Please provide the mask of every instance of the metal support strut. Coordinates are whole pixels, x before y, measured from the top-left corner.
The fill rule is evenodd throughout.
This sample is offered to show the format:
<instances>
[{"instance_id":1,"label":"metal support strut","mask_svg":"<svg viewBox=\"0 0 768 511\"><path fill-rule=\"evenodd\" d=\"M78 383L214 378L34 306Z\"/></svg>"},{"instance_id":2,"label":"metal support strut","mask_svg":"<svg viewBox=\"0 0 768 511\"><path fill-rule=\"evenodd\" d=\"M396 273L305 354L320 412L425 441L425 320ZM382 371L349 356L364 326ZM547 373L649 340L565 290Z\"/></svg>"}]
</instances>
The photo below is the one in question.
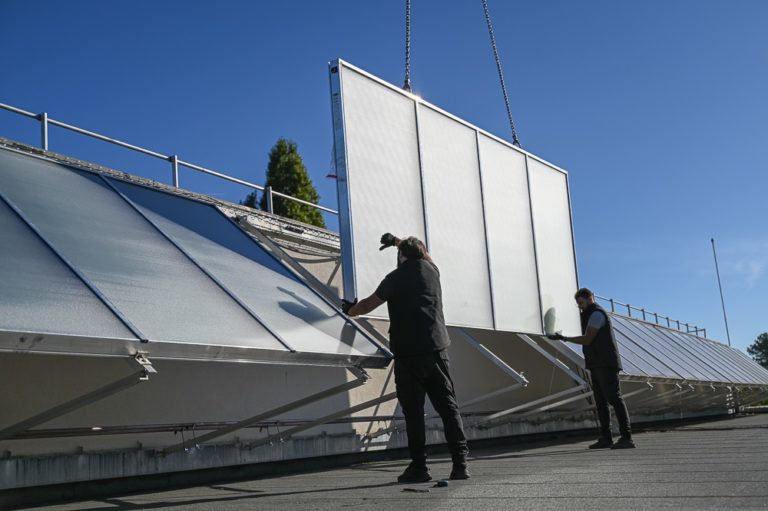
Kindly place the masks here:
<instances>
[{"instance_id":1,"label":"metal support strut","mask_svg":"<svg viewBox=\"0 0 768 511\"><path fill-rule=\"evenodd\" d=\"M31 417L8 427L0 431L0 440L9 439L34 427L52 420L68 413L132 387L140 382L149 380L149 375L157 372L152 365L145 353L139 352L131 359L140 366L138 370L114 382L99 388L93 391L75 398Z\"/></svg>"},{"instance_id":2,"label":"metal support strut","mask_svg":"<svg viewBox=\"0 0 768 511\"><path fill-rule=\"evenodd\" d=\"M340 393L354 389L366 383L370 376L361 368L354 367L347 369L355 375L356 379L324 390L240 421L236 423L210 432L195 439L179 443L161 450L162 454L167 455L182 450L186 450L192 445L196 446L202 443L228 434L250 426L257 423ZM284 432L280 437L327 422L336 418L338 414L333 414L312 422L309 426L303 425ZM376 400L371 400L363 409L374 405ZM251 446L261 445L262 441L254 442ZM351 412L349 408L340 413L347 414ZM389 398L389 394L377 399ZM264 442L269 443L270 439L264 439Z\"/></svg>"}]
</instances>

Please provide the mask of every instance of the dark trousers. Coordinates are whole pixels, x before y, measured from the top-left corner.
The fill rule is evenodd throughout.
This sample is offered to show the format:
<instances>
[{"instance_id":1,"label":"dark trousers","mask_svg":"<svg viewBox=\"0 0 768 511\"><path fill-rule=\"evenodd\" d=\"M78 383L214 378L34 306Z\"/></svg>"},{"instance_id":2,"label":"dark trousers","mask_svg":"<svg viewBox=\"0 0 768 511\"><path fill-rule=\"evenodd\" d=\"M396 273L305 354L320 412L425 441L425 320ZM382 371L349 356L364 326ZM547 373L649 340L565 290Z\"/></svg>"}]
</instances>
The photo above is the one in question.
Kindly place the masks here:
<instances>
[{"instance_id":1,"label":"dark trousers","mask_svg":"<svg viewBox=\"0 0 768 511\"><path fill-rule=\"evenodd\" d=\"M468 449L452 381L449 372L449 359L446 351L442 350L425 355L397 358L394 363L394 370L397 396L405 417L409 451L413 462L424 465L426 458L425 443L426 445L424 407L426 394L442 420L446 439L454 462L464 462Z\"/></svg>"},{"instance_id":2,"label":"dark trousers","mask_svg":"<svg viewBox=\"0 0 768 511\"><path fill-rule=\"evenodd\" d=\"M610 414L609 403L613 408L619 424L621 436L631 439L631 427L628 412L623 398L621 393L617 369L609 368L592 368L590 371L594 398L597 410L601 437L611 439Z\"/></svg>"}]
</instances>

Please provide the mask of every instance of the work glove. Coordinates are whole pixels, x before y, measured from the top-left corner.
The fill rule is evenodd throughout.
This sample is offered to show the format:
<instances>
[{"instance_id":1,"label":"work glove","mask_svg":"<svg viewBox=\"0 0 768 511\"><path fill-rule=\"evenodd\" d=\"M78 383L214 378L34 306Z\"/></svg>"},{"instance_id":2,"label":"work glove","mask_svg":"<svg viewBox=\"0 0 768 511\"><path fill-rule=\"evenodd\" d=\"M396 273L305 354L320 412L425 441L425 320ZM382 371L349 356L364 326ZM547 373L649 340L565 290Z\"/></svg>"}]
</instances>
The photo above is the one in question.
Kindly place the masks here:
<instances>
[{"instance_id":1,"label":"work glove","mask_svg":"<svg viewBox=\"0 0 768 511\"><path fill-rule=\"evenodd\" d=\"M556 340L565 341L566 339L567 338L559 333L555 333L553 334L548 334L546 337L551 340Z\"/></svg>"},{"instance_id":2,"label":"work glove","mask_svg":"<svg viewBox=\"0 0 768 511\"><path fill-rule=\"evenodd\" d=\"M349 301L345 299L341 299L341 307L342 311L346 314L348 314L351 307L358 303L358 299L356 298L355 297L354 301Z\"/></svg>"},{"instance_id":3,"label":"work glove","mask_svg":"<svg viewBox=\"0 0 768 511\"><path fill-rule=\"evenodd\" d=\"M378 250L384 250L384 249L392 246L396 246L400 240L391 233L386 233L382 235L380 240L381 246Z\"/></svg>"}]
</instances>

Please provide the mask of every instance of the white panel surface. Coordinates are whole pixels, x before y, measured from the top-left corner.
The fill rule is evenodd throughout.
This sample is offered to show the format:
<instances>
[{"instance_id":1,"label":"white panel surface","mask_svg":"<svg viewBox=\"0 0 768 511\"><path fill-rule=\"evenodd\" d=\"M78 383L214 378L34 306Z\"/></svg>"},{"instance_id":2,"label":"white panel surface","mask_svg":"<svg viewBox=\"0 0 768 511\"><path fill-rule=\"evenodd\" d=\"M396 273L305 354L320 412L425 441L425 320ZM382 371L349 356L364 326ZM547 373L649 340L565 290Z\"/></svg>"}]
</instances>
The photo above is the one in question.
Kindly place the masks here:
<instances>
[{"instance_id":1,"label":"white panel surface","mask_svg":"<svg viewBox=\"0 0 768 511\"><path fill-rule=\"evenodd\" d=\"M347 169L339 169L339 187L347 186L349 194L352 239L342 240L343 256L354 253L356 291L361 298L371 294L386 274L396 267L396 251L392 249L379 251L379 239L383 233L390 232L400 237L415 236L424 240L424 223L414 100L379 84L348 68L340 68L344 103L344 125L346 132ZM375 310L372 316L386 317L386 308Z\"/></svg>"},{"instance_id":2,"label":"white panel surface","mask_svg":"<svg viewBox=\"0 0 768 511\"><path fill-rule=\"evenodd\" d=\"M533 158L528 157L531 200L534 224L542 307L545 314L551 309L555 309L559 329L566 335L581 335L579 315L574 299L574 294L577 289L575 258L573 243L567 181L565 174Z\"/></svg>"},{"instance_id":3,"label":"white panel surface","mask_svg":"<svg viewBox=\"0 0 768 511\"><path fill-rule=\"evenodd\" d=\"M455 326L472 326L482 328L494 328L491 304L491 296L476 137L475 130L430 108L419 106L419 137L421 149L425 202L427 211L428 247L433 258L440 269L446 323Z\"/></svg>"},{"instance_id":4,"label":"white panel surface","mask_svg":"<svg viewBox=\"0 0 768 511\"><path fill-rule=\"evenodd\" d=\"M542 329L529 197L525 155L481 133L479 137L479 145L489 256L492 279L492 291L496 330L536 333Z\"/></svg>"}]
</instances>

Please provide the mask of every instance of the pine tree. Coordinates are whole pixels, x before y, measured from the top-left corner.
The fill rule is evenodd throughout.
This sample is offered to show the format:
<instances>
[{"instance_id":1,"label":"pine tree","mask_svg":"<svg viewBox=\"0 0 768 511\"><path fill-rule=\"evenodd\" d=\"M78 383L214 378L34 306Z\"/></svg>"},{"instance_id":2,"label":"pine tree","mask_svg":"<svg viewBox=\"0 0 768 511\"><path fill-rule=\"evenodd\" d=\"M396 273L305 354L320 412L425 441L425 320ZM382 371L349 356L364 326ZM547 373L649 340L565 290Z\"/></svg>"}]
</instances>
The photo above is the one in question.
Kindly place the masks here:
<instances>
[{"instance_id":1,"label":"pine tree","mask_svg":"<svg viewBox=\"0 0 768 511\"><path fill-rule=\"evenodd\" d=\"M768 331L759 335L752 345L750 345L747 349L748 354L758 363L764 367L768 368Z\"/></svg>"},{"instance_id":2,"label":"pine tree","mask_svg":"<svg viewBox=\"0 0 768 511\"><path fill-rule=\"evenodd\" d=\"M317 204L320 197L312 182L300 156L296 143L281 137L270 150L266 178L266 186L271 186L273 190L310 202ZM320 210L281 197L273 196L273 213L318 227L325 227L324 219ZM252 192L240 203L246 206L256 207L256 192ZM260 209L267 211L266 195L262 194L259 204Z\"/></svg>"}]
</instances>

